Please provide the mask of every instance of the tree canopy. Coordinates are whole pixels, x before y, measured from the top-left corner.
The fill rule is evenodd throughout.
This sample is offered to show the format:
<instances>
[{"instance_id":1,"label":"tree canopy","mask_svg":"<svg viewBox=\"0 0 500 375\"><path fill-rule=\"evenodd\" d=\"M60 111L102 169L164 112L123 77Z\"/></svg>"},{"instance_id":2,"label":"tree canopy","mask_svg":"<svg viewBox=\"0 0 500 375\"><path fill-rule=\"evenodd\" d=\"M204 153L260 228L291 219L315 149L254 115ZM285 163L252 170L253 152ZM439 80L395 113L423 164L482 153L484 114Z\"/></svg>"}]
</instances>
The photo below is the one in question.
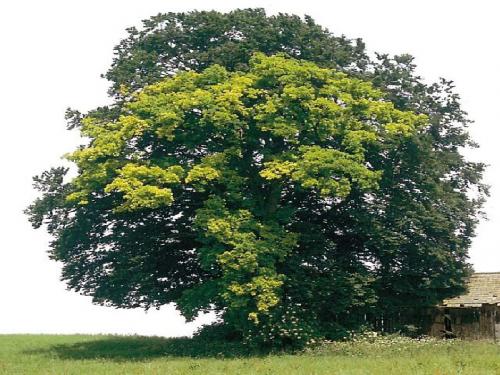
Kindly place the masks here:
<instances>
[{"instance_id":1,"label":"tree canopy","mask_svg":"<svg viewBox=\"0 0 500 375\"><path fill-rule=\"evenodd\" d=\"M406 307L427 306L461 292L470 268L466 257L486 188L481 183L483 164L467 162L459 151L473 145L466 131L468 121L449 80L427 85L415 74L411 56L378 55L374 62L367 58L362 42L336 37L310 20L281 14L270 18L258 10L238 10L227 14L203 12L158 15L145 22L143 30L129 29L129 37L117 45L115 61L107 74L116 104L83 114L68 110L69 128L77 128L89 142L65 157L77 165L77 177L66 180L67 168L54 168L35 178L35 185L43 194L26 210L35 228L45 223L53 238L50 255L64 264L62 277L73 290L93 296L95 302L123 307L157 307L173 301L188 320L202 311L216 310L227 329L237 336L257 342L277 344L303 344L315 338L333 338L364 323L366 314L389 315Z\"/></svg>"}]
</instances>

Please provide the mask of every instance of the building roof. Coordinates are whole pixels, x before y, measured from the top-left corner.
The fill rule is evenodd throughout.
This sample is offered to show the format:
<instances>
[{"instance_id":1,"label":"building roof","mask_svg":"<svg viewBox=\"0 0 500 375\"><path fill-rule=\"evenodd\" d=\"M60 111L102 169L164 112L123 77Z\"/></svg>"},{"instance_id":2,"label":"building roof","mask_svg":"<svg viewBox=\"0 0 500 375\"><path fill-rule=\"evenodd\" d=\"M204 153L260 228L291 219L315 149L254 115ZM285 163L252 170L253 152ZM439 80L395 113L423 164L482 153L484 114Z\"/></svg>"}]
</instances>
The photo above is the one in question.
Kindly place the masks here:
<instances>
[{"instance_id":1,"label":"building roof","mask_svg":"<svg viewBox=\"0 0 500 375\"><path fill-rule=\"evenodd\" d=\"M492 272L488 273L474 273L469 280L467 286L467 292L460 296L444 300L441 306L452 307L478 307L484 304L495 304L500 305L500 272Z\"/></svg>"}]
</instances>

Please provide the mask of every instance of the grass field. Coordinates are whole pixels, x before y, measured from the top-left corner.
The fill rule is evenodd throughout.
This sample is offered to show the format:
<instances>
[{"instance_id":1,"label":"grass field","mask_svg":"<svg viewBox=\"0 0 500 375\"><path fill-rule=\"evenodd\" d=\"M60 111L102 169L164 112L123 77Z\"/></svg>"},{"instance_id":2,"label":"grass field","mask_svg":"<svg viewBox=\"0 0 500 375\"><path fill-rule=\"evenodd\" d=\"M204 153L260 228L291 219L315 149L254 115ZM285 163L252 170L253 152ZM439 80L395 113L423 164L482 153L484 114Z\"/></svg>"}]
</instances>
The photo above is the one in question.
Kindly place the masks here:
<instances>
[{"instance_id":1,"label":"grass field","mask_svg":"<svg viewBox=\"0 0 500 375\"><path fill-rule=\"evenodd\" d=\"M298 354L252 355L226 344L205 343L190 339L168 339L153 337L62 335L0 335L0 374L52 374L56 375L71 374L201 374L205 375L220 374L319 374L451 374L500 374L500 345L489 342L435 341L431 340L417 341L395 337L325 345L319 348Z\"/></svg>"}]
</instances>

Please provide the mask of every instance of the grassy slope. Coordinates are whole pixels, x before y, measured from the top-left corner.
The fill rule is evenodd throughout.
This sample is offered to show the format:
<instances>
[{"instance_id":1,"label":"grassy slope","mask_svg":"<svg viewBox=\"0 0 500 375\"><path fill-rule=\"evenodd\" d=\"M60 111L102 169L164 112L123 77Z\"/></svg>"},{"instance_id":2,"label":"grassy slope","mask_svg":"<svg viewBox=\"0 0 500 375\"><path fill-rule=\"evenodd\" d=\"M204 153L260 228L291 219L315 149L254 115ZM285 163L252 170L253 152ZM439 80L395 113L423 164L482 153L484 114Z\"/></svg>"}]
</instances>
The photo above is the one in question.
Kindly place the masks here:
<instances>
[{"instance_id":1,"label":"grassy slope","mask_svg":"<svg viewBox=\"0 0 500 375\"><path fill-rule=\"evenodd\" d=\"M9 335L0 335L0 374L136 374L201 374L205 375L222 374L385 374L500 374L500 346L492 343L480 342L430 343L421 344L380 342L374 344L362 343L338 347L327 347L307 353L295 355L243 356L232 357L236 350L225 345L197 343L189 339L168 339L140 337L101 336Z\"/></svg>"}]
</instances>

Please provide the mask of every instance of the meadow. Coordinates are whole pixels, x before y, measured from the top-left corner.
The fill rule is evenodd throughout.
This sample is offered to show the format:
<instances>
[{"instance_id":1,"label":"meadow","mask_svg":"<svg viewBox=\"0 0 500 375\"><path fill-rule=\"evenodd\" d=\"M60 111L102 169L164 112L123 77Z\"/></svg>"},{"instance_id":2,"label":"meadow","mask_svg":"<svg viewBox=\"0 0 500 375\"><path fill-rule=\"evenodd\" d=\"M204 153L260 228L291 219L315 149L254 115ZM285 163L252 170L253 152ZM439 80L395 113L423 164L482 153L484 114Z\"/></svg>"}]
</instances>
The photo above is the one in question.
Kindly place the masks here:
<instances>
[{"instance_id":1,"label":"meadow","mask_svg":"<svg viewBox=\"0 0 500 375\"><path fill-rule=\"evenodd\" d=\"M0 374L52 374L56 375L75 374L166 374L170 375L185 374L254 374L258 375L285 374L329 374L431 374L435 375L454 374L500 374L500 345L491 342L424 339L414 340L396 336L384 337L366 336L351 342L329 343L298 353L285 353L263 354L254 353L236 344L221 343L185 338L170 338L130 336L80 335L0 335Z\"/></svg>"}]
</instances>

